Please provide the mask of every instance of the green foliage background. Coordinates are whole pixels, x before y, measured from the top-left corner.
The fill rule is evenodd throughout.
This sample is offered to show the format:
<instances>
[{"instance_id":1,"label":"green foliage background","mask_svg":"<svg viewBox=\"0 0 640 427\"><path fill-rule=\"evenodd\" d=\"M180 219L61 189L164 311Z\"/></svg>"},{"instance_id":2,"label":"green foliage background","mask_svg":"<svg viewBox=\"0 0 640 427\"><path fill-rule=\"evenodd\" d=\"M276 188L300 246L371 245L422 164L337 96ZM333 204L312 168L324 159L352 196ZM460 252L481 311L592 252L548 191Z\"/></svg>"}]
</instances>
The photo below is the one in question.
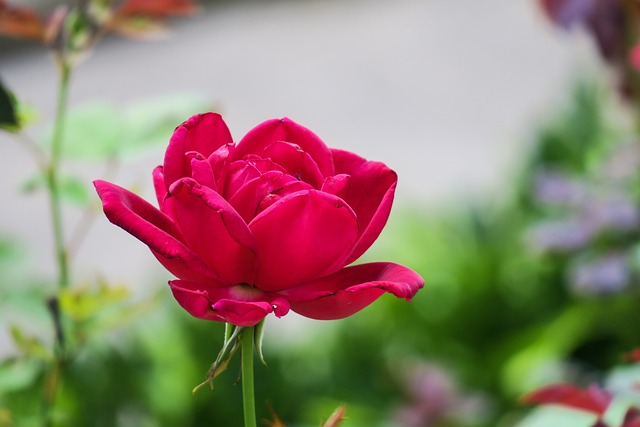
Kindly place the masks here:
<instances>
[{"instance_id":1,"label":"green foliage background","mask_svg":"<svg viewBox=\"0 0 640 427\"><path fill-rule=\"evenodd\" d=\"M388 228L366 259L390 260L411 266L425 277L427 285L410 303L386 296L353 317L339 321L321 323L286 342L270 341L269 329L278 327L278 320L268 320L264 353L269 367L256 366L256 388L259 418L270 419L269 406L290 426L315 426L341 403L347 404L348 426L394 426L394 412L412 398L405 385L406 368L419 363L443 366L456 384L459 394L478 396L482 403L472 415L461 421L446 415L458 408L448 408L440 419L424 426L513 426L527 410L517 403L520 395L548 381L571 380L589 383L620 362L622 353L640 345L640 315L637 283L613 296L586 298L573 293L566 280L571 254L540 255L532 252L525 239L528 228L550 214L533 196L534 174L541 168L555 168L586 179L625 134L606 120L606 102L598 88L584 84L575 89L572 104L541 127L511 191L494 201L474 206L461 205L441 212L426 211L418 206L399 206ZM70 292L63 300L79 351L71 362L55 414L59 426L233 426L242 424L238 360L216 380L214 392L204 389L192 396L191 389L201 382L222 343L223 325L190 318L172 299L167 287L159 281L157 295L145 301L133 301L125 289L99 284ZM45 345L32 338L25 326L19 323L13 333L21 354L0 363L0 426L37 426L45 369L51 357ZM19 271L25 252L14 239L0 240L0 320L28 318L29 328L50 328L43 305L46 293L41 283L21 283ZM98 105L71 119L79 142L96 118L113 117L122 133L127 119L116 110ZM634 233L598 240L591 249L615 244L633 253L637 237ZM115 135L100 142L98 157L110 156L119 151L108 142L124 139ZM155 129L134 129L135 139L149 141L158 134ZM131 114L158 116L158 109L136 110Z\"/></svg>"}]
</instances>

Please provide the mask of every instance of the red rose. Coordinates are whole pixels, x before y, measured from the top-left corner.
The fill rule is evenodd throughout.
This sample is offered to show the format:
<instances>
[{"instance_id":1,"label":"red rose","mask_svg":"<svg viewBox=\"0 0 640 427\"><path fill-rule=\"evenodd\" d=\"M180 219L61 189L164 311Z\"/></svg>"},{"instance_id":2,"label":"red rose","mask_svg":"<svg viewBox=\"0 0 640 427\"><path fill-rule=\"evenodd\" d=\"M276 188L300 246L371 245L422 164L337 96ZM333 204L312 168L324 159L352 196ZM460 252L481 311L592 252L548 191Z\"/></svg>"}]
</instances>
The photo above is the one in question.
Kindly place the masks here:
<instances>
[{"instance_id":1,"label":"red rose","mask_svg":"<svg viewBox=\"0 0 640 427\"><path fill-rule=\"evenodd\" d=\"M192 316L244 326L255 325L271 312L280 318L291 309L305 316L318 319L338 319L354 314L386 292L409 300L424 284L423 279L411 269L392 263L372 263L345 267L361 256L377 238L388 218L397 181L397 175L382 163L368 161L352 153L329 148L311 131L286 118L264 122L252 130L236 145L220 115L210 113L194 116L176 129L165 154L164 165L154 169L154 183L160 210L125 189L104 181L94 182L108 219L148 245L161 264L180 280L169 281L174 297Z\"/></svg>"}]
</instances>

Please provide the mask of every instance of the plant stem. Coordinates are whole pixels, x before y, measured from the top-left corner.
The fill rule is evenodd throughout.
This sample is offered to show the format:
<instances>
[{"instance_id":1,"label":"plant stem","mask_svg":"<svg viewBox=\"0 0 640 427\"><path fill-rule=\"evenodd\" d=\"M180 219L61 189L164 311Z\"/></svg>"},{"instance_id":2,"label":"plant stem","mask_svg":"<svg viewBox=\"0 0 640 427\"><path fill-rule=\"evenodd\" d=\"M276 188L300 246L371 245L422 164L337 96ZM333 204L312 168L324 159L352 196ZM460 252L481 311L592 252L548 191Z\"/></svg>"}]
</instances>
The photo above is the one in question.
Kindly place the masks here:
<instances>
[{"instance_id":1,"label":"plant stem","mask_svg":"<svg viewBox=\"0 0 640 427\"><path fill-rule=\"evenodd\" d=\"M58 97L56 107L53 136L51 146L51 153L49 165L47 172L47 180L49 193L56 258L58 266L58 285L59 289L63 289L69 286L69 272L68 257L65 245L64 236L60 197L58 172L62 148L63 132L66 113L71 69L69 65L64 61L60 61L60 76Z\"/></svg>"},{"instance_id":2,"label":"plant stem","mask_svg":"<svg viewBox=\"0 0 640 427\"><path fill-rule=\"evenodd\" d=\"M68 287L70 283L68 254L65 244L58 175L63 141L63 131L67 106L71 68L64 60L59 60L59 84L50 157L45 173L49 198L55 253L58 269L58 275L57 286L59 291ZM52 412L64 373L64 368L66 357L66 343L61 311L59 305L59 292L46 302L52 317L55 333L54 359L45 378L43 408L43 417L42 426L47 427L53 426L53 416Z\"/></svg>"},{"instance_id":3,"label":"plant stem","mask_svg":"<svg viewBox=\"0 0 640 427\"><path fill-rule=\"evenodd\" d=\"M241 341L241 355L242 383L243 399L244 421L245 427L256 427L255 401L254 390L253 357L254 327L248 327L243 331Z\"/></svg>"}]
</instances>

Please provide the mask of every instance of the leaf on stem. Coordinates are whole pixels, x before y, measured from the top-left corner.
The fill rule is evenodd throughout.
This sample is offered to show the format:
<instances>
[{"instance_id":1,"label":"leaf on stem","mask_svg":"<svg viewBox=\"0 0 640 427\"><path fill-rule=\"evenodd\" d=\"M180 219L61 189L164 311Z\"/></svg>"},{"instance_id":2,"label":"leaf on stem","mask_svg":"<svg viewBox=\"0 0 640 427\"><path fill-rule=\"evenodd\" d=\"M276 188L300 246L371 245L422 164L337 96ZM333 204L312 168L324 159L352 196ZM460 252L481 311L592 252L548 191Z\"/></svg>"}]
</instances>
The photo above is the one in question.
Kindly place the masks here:
<instances>
[{"instance_id":1,"label":"leaf on stem","mask_svg":"<svg viewBox=\"0 0 640 427\"><path fill-rule=\"evenodd\" d=\"M13 324L10 328L11 336L16 347L26 356L45 361L52 359L52 352L37 338L26 334L17 326Z\"/></svg>"},{"instance_id":2,"label":"leaf on stem","mask_svg":"<svg viewBox=\"0 0 640 427\"><path fill-rule=\"evenodd\" d=\"M67 158L79 160L100 160L112 158L132 157L152 148L166 146L173 131L186 117L196 111L208 111L213 106L197 95L189 94L174 94L136 103L125 108L102 102L95 102L72 108L67 114L62 154ZM50 141L53 130L49 128L44 134L42 140L45 146Z\"/></svg>"},{"instance_id":3,"label":"leaf on stem","mask_svg":"<svg viewBox=\"0 0 640 427\"><path fill-rule=\"evenodd\" d=\"M85 180L75 176L69 175L61 177L59 181L59 193L62 199L78 206L87 206L92 199L90 190ZM26 194L32 194L42 189L46 188L46 178L40 174L28 179L21 184L21 191Z\"/></svg>"},{"instance_id":4,"label":"leaf on stem","mask_svg":"<svg viewBox=\"0 0 640 427\"><path fill-rule=\"evenodd\" d=\"M214 379L226 369L231 359L240 347L240 342L241 333L247 328L232 325L228 325L225 331L225 341L221 350L216 359L211 366L204 381L196 386L192 391L194 395L199 389L208 384L213 391L214 387Z\"/></svg>"},{"instance_id":5,"label":"leaf on stem","mask_svg":"<svg viewBox=\"0 0 640 427\"><path fill-rule=\"evenodd\" d=\"M0 79L0 128L1 128L10 132L17 132L20 128L17 110L17 103L15 97L4 85Z\"/></svg>"},{"instance_id":6,"label":"leaf on stem","mask_svg":"<svg viewBox=\"0 0 640 427\"><path fill-rule=\"evenodd\" d=\"M126 287L122 286L109 286L100 282L96 288L86 286L63 290L59 295L61 307L67 317L77 322L84 322L97 316L105 312L107 308L121 304L129 297L130 293Z\"/></svg>"},{"instance_id":7,"label":"leaf on stem","mask_svg":"<svg viewBox=\"0 0 640 427\"><path fill-rule=\"evenodd\" d=\"M255 326L254 331L254 345L258 354L260 360L263 365L267 366L263 353L262 349L264 334L264 330L265 318Z\"/></svg>"},{"instance_id":8,"label":"leaf on stem","mask_svg":"<svg viewBox=\"0 0 640 427\"><path fill-rule=\"evenodd\" d=\"M346 409L346 405L341 405L336 409L325 423L320 427L336 427L345 420Z\"/></svg>"}]
</instances>

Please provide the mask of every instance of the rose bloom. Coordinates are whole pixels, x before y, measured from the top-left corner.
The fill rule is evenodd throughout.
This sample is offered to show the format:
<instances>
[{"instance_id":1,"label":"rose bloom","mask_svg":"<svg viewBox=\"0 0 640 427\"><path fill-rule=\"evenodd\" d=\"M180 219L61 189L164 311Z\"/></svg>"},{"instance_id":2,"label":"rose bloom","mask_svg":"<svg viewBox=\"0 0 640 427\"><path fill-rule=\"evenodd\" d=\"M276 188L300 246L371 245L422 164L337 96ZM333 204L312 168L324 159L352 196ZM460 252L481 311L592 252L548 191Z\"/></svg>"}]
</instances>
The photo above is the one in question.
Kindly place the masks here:
<instances>
[{"instance_id":1,"label":"rose bloom","mask_svg":"<svg viewBox=\"0 0 640 427\"><path fill-rule=\"evenodd\" d=\"M366 160L350 152L328 148L314 133L286 118L266 121L250 131L239 143L235 144L225 123L218 114L209 113L193 116L175 130L165 154L164 165L154 169L153 178L159 209L124 188L101 180L94 182L108 219L146 244L163 266L179 279L168 282L173 294L183 308L195 317L243 326L254 326L271 312L280 317L292 310L304 316L317 319L340 319L358 312L386 292L408 300L424 285L423 279L411 269L393 263L379 262L347 266L360 257L378 237L389 216L397 180L396 174L382 163Z\"/></svg>"}]
</instances>

